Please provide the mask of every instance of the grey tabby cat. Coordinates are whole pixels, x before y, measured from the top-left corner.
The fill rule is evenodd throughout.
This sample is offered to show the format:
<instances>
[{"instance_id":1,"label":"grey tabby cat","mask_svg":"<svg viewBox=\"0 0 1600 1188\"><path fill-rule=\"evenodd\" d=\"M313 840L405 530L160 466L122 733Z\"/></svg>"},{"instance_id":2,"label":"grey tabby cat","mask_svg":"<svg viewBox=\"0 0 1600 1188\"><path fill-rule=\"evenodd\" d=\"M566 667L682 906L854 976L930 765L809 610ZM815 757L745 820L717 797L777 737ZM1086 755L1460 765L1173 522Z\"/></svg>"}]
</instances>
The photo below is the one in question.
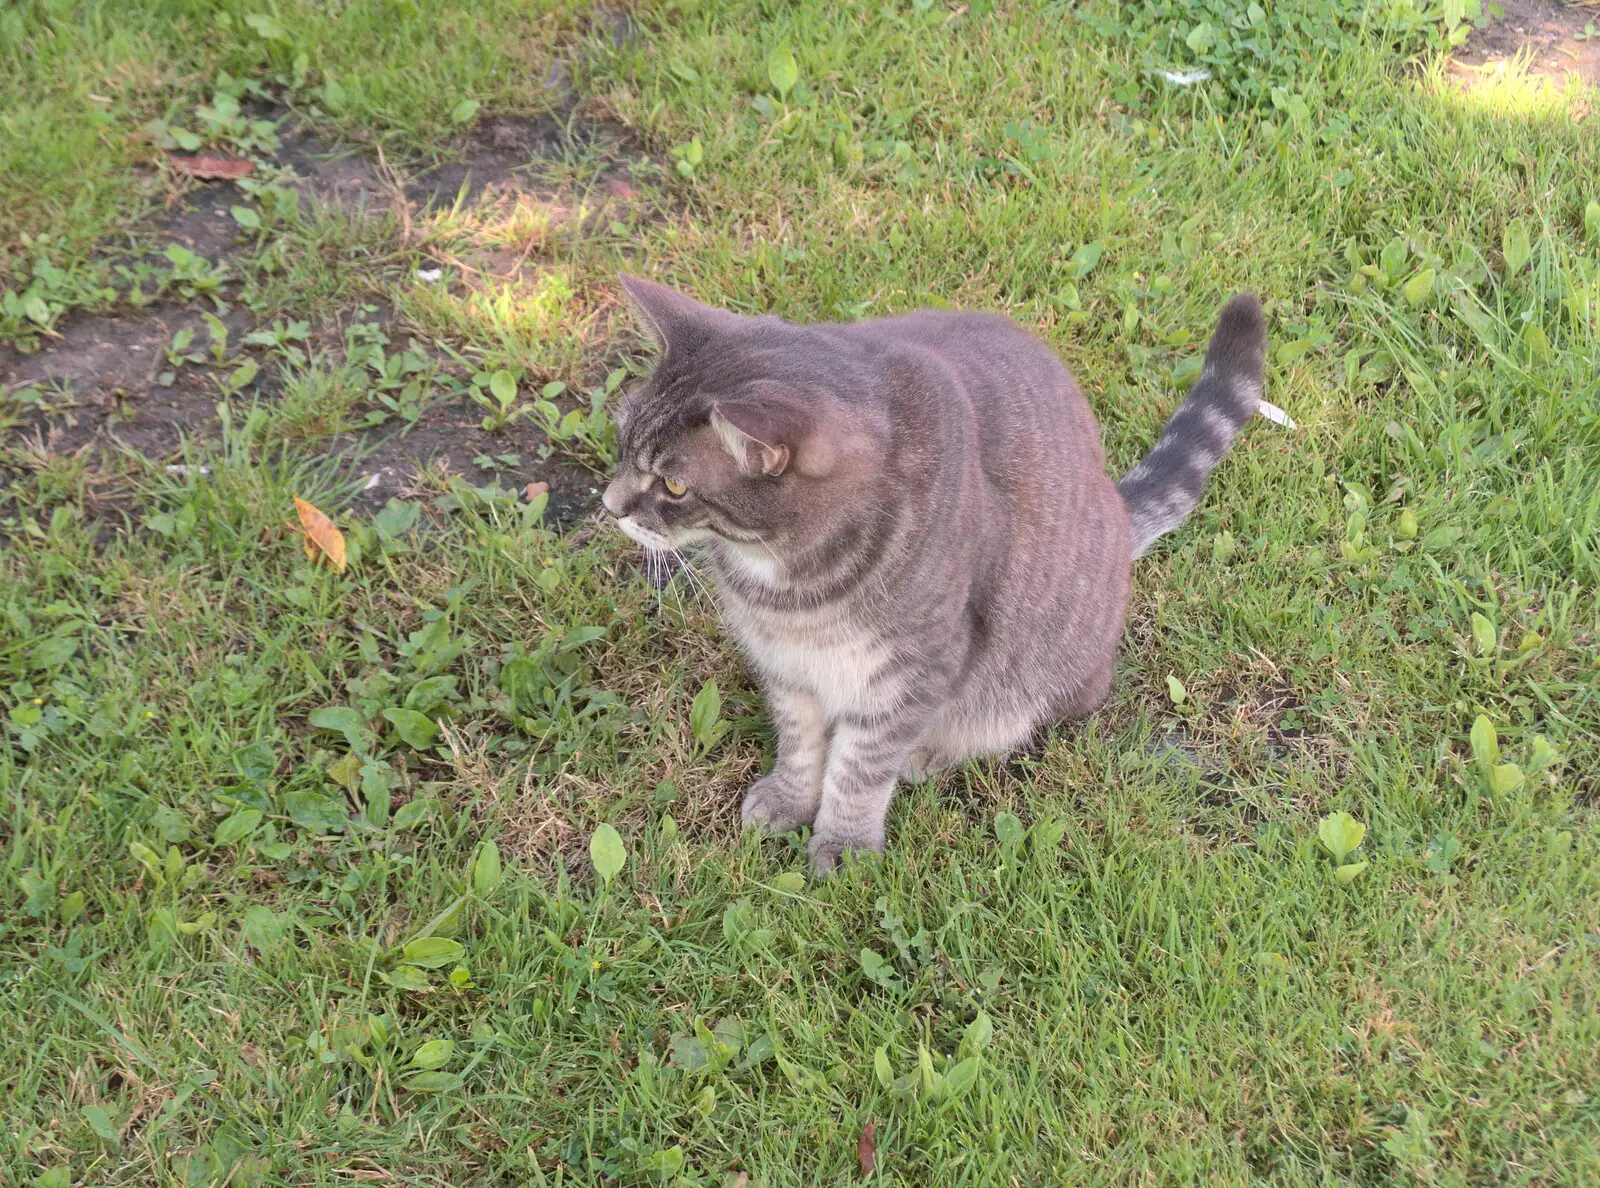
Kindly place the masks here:
<instances>
[{"instance_id":1,"label":"grey tabby cat","mask_svg":"<svg viewBox=\"0 0 1600 1188\"><path fill-rule=\"evenodd\" d=\"M777 728L776 763L744 796L742 820L780 832L810 825L810 865L826 874L845 851L879 851L884 847L886 814L898 779L1019 747L1043 724L1084 717L1109 698L1133 561L1191 514L1208 475L1261 403L1266 328L1258 300L1242 294L1224 309L1198 381L1151 451L1119 484L1106 476L1098 428L1076 382L1048 348L1004 317L925 311L853 324L799 325L713 309L655 283L624 276L622 284L664 357L618 413L619 468L602 501L624 532L651 551L703 545L713 571L721 610L763 688Z\"/></svg>"}]
</instances>

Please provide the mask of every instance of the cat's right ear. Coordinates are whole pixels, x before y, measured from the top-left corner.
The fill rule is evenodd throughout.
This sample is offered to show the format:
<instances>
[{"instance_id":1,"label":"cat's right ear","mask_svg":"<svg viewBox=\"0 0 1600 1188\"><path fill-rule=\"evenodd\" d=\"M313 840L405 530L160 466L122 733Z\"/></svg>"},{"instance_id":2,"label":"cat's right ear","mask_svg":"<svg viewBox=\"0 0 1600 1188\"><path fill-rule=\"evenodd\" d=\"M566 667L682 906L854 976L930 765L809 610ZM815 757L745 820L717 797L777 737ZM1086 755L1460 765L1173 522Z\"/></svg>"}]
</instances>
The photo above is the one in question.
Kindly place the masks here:
<instances>
[{"instance_id":1,"label":"cat's right ear","mask_svg":"<svg viewBox=\"0 0 1600 1188\"><path fill-rule=\"evenodd\" d=\"M659 350L682 354L696 348L722 323L733 318L732 314L704 305L661 284L623 273L620 281L641 329Z\"/></svg>"}]
</instances>

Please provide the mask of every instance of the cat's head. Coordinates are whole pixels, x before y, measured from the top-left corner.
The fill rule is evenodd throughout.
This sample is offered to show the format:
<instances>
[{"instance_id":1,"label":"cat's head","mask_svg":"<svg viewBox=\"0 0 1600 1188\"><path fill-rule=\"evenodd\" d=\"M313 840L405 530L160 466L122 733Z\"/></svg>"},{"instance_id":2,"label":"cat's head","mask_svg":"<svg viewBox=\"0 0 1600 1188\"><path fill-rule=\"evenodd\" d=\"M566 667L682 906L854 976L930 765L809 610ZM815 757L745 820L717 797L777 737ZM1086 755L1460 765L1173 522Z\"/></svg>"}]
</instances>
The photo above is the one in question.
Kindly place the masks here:
<instances>
[{"instance_id":1,"label":"cat's head","mask_svg":"<svg viewBox=\"0 0 1600 1188\"><path fill-rule=\"evenodd\" d=\"M663 353L649 378L626 398L617 414L618 469L604 493L603 504L629 536L653 550L718 539L769 551L813 538L835 515L844 492L854 488L874 459L868 420L837 387L849 381L825 340L810 330L769 317L745 317L708 307L659 284L627 276L621 279L642 327Z\"/></svg>"}]
</instances>

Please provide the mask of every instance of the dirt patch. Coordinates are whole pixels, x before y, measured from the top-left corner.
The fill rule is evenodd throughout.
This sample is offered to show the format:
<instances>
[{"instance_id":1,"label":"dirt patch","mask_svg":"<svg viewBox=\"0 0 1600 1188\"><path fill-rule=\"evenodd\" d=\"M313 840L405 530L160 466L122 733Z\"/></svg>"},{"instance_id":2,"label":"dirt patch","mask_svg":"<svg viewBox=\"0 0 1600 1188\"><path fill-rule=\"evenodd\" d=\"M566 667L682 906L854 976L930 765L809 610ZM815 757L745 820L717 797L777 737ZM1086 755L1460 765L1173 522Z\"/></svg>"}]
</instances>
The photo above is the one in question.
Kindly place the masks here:
<instances>
[{"instance_id":1,"label":"dirt patch","mask_svg":"<svg viewBox=\"0 0 1600 1188\"><path fill-rule=\"evenodd\" d=\"M302 126L294 125L282 136L276 157L277 163L291 167L302 181L299 189L323 200L349 207L381 205L389 188L376 161L353 146L333 146L322 141Z\"/></svg>"},{"instance_id":2,"label":"dirt patch","mask_svg":"<svg viewBox=\"0 0 1600 1188\"><path fill-rule=\"evenodd\" d=\"M206 353L212 338L200 311L214 308L208 299L168 300L106 314L73 313L61 321L56 336L33 355L21 355L0 344L0 393L29 392L26 411L5 436L57 455L95 446L132 450L157 463L174 459L186 439L216 440L222 368L172 362L168 349L182 330L192 331L187 353ZM637 147L624 127L609 121L499 116L484 119L466 145L462 160L406 179L365 154L321 141L280 112L287 126L273 164L293 168L301 195L360 211L402 210L408 219L456 202L483 208L533 201L561 218L614 218L617 207L634 202L636 194L622 154ZM409 424L397 417L364 432L329 438L326 452L348 456L354 478L367 480L354 501L358 509L373 510L393 496L439 487L448 475L517 490L534 481L548 483L550 520L568 525L598 504L598 481L590 472L549 454L545 437L525 418L492 433L481 428L483 411L466 398L453 398ZM195 182L135 237L157 254L176 242L217 265L246 249L231 209L246 199L230 181ZM396 351L410 349L446 362L430 345L409 335L386 307L368 305L360 320L377 320ZM537 265L527 253L487 253L466 268L514 281ZM229 368L237 361L242 337L258 327L253 315L237 303L221 318L230 335ZM314 329L305 347L339 353L352 312ZM275 398L277 365L250 351L263 364L243 399ZM545 179L580 175L588 179L577 194ZM222 293L237 302L237 273ZM584 157L586 168L575 173L566 166Z\"/></svg>"},{"instance_id":3,"label":"dirt patch","mask_svg":"<svg viewBox=\"0 0 1600 1188\"><path fill-rule=\"evenodd\" d=\"M111 313L68 313L38 352L24 356L0 342L0 398L9 398L11 425L0 433L0 467L29 458L106 449L135 451L157 464L176 461L186 441L215 441L221 432L216 410L229 374L246 357L261 367L237 399L276 401L283 386L274 360L242 338L274 321L247 311L236 266L219 289L212 276L194 299L181 299L170 286L154 304L128 303ZM545 85L560 111L536 117L492 114L480 120L455 161L411 172L376 150L325 143L286 109L263 104L250 114L277 124L280 145L270 160L258 159L252 177L296 186L303 199L360 212L399 216L401 243L412 242L413 225L461 205L483 224L525 205L534 207L546 230L571 223L654 217L627 162L643 155L626 126L586 114L573 84L591 56L623 46L639 33L624 8L597 8L588 40L554 65ZM300 347L327 360L342 358L352 320L375 322L391 354L407 350L425 358L449 396L409 423L399 414L368 428L316 438L351 422L330 414L324 427L314 397L306 410L286 403L296 431L348 465L356 509L373 510L392 497L437 492L455 475L472 484L520 491L533 481L548 484L550 521L569 525L597 506L600 482L590 471L552 453L543 434L526 418L491 433L482 427L483 411L464 395L464 369L430 338L413 336L375 292L365 304L311 326ZM185 180L181 171L172 175L167 209L135 231L117 262L165 273L171 264L159 255L175 244L218 266L252 251L231 211L252 204L236 183L223 179ZM454 283L527 283L540 271L543 239L535 234L523 243L487 240L440 259L466 275ZM228 301L226 363L218 367L210 356L209 291ZM192 331L185 353L206 356L201 363L173 359L174 337ZM292 184L272 176L273 167L292 171Z\"/></svg>"},{"instance_id":4,"label":"dirt patch","mask_svg":"<svg viewBox=\"0 0 1600 1188\"><path fill-rule=\"evenodd\" d=\"M354 510L374 512L390 498L414 497L422 486L435 487L456 475L475 486L495 485L519 493L530 483L542 482L548 486L547 521L560 528L570 527L599 504L601 481L595 474L579 466L539 456L548 439L524 418L493 432L482 429L482 409L464 398L432 409L406 431L383 430L335 443L360 458L354 469L362 476L359 490L350 503Z\"/></svg>"},{"instance_id":5,"label":"dirt patch","mask_svg":"<svg viewBox=\"0 0 1600 1188\"><path fill-rule=\"evenodd\" d=\"M39 438L54 454L74 451L98 438L157 458L175 452L184 436L216 436L217 387L200 373L172 365L166 350L183 328L193 333L194 348L202 349L209 336L200 311L166 304L124 314L82 316L71 320L48 348L15 361L0 379L7 389L35 388L45 393L39 409L23 419L17 430ZM251 325L248 312L236 309L220 318L235 337Z\"/></svg>"},{"instance_id":6,"label":"dirt patch","mask_svg":"<svg viewBox=\"0 0 1600 1188\"><path fill-rule=\"evenodd\" d=\"M557 189L539 184L539 180L552 163L576 158L589 153L604 153L610 157L633 142L625 126L605 120L577 123L548 115L531 118L499 115L481 120L468 144L464 160L445 164L419 174L405 185L405 198L417 208L448 206L458 201L478 206L521 194L544 200L562 196ZM616 166L601 174L602 183L626 178L626 170Z\"/></svg>"},{"instance_id":7,"label":"dirt patch","mask_svg":"<svg viewBox=\"0 0 1600 1188\"><path fill-rule=\"evenodd\" d=\"M1530 76L1560 84L1573 74L1592 83L1600 83L1600 5L1593 3L1568 4L1552 0L1497 0L1504 14L1473 34L1451 61L1452 73L1467 86L1478 80L1489 81L1524 63Z\"/></svg>"},{"instance_id":8,"label":"dirt patch","mask_svg":"<svg viewBox=\"0 0 1600 1188\"><path fill-rule=\"evenodd\" d=\"M239 191L229 182L196 183L186 191L173 209L151 223L144 235L150 242L164 245L176 243L213 262L223 259L236 252L239 228L229 211L242 200Z\"/></svg>"}]
</instances>

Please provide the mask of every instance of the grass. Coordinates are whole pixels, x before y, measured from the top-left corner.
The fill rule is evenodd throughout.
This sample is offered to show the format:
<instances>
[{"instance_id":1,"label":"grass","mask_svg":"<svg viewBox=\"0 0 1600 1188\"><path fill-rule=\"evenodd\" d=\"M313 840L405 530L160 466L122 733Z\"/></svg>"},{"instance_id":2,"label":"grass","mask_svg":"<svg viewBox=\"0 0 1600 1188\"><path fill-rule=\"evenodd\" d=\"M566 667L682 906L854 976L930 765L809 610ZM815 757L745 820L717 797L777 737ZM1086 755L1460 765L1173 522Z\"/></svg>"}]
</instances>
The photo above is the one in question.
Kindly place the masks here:
<instances>
[{"instance_id":1,"label":"grass","mask_svg":"<svg viewBox=\"0 0 1600 1188\"><path fill-rule=\"evenodd\" d=\"M14 6L0 18L0 109L5 112L0 128L0 249L24 258L5 260L0 276L26 264L19 237L44 234L70 252L91 245L128 223L157 191L130 169L155 161L148 123L155 120L201 139L171 148L228 147L237 133L196 113L225 75L241 79L329 124L404 151L435 155L460 122L453 114L463 100L489 107L544 107L554 97L543 88L552 47L572 31L575 6L558 0L531 14L525 5L499 1L470 7L428 0L398 10L374 2L326 6L299 0L266 6L230 1L203 5L181 0L138 0L128 5L92 0L84 4Z\"/></svg>"},{"instance_id":2,"label":"grass","mask_svg":"<svg viewBox=\"0 0 1600 1188\"><path fill-rule=\"evenodd\" d=\"M5 909L0 934L7 1175L19 1183L813 1184L904 1183L1586 1184L1600 1174L1600 818L1596 817L1600 187L1592 89L1456 88L1436 58L1452 31L1401 6L1306 5L1316 36L1275 25L1267 52L1244 53L1232 0L1153 6L700 3L640 8L643 42L595 62L583 114L620 117L653 155L638 171L655 213L552 223L527 210L462 208L423 226L306 202L236 247L221 297L281 333L221 353L258 366L225 401L219 432L175 459L58 451L17 432L5 440L0 645L8 734L0 759ZM704 598L683 578L657 596L611 534L546 525L540 505L428 471L374 518L347 513L363 474L339 433L512 370L522 404L549 380L585 394L636 353L610 279L621 266L653 272L730 307L813 319L886 313L933 301L1009 311L1050 340L1085 383L1118 468L1149 446L1224 298L1254 287L1272 315L1271 395L1300 428L1252 427L1191 523L1140 567L1114 704L1031 755L902 792L888 855L811 886L796 842L740 838L734 806L770 742L760 707ZM279 4L275 37L182 4L16 8L0 19L0 232L13 291L40 284L35 235L68 280L50 289L49 326L129 296L97 292L147 197L129 188L146 119L187 119L224 70L288 100L319 128L415 153L450 151L455 104L536 115L550 53L581 38L578 6ZM524 280L428 288L413 278L432 259L527 248ZM350 550L343 573L306 557L293 499L334 511ZM419 357L337 321L364 306L421 333ZM1342 884L1318 824L1342 811L1366 826ZM575 203L591 194L602 163L577 149L545 177ZM603 469L606 438L590 424L562 450ZM1218 85L1179 89L1146 70L1212 68ZM16 422L70 392L9 391ZM317 104L333 78L349 106Z\"/></svg>"}]
</instances>

